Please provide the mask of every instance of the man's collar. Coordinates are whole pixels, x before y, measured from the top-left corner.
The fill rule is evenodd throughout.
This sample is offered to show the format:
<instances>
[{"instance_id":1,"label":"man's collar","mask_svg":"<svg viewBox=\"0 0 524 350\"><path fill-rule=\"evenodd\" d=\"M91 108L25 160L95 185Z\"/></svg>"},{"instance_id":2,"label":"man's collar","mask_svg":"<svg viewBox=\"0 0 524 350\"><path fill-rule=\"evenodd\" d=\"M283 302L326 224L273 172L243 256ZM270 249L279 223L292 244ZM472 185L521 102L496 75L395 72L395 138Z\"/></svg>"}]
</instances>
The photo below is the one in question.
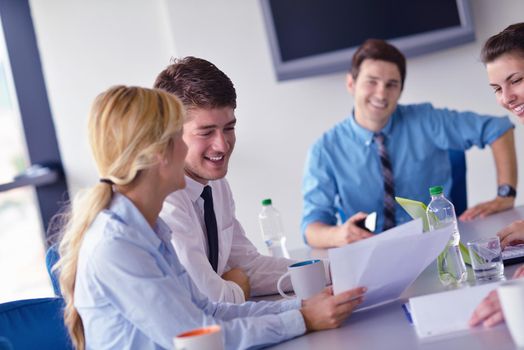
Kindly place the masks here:
<instances>
[{"instance_id":1,"label":"man's collar","mask_svg":"<svg viewBox=\"0 0 524 350\"><path fill-rule=\"evenodd\" d=\"M200 197L205 186L199 182L193 179L186 175L185 178L186 183L186 187L185 189L187 192L192 202L196 202Z\"/></svg>"},{"instance_id":2,"label":"man's collar","mask_svg":"<svg viewBox=\"0 0 524 350\"><path fill-rule=\"evenodd\" d=\"M363 142L367 147L372 143L375 132L369 130L365 128L358 124L355 117L354 110L349 118L349 124L351 128L354 132L358 139ZM387 124L379 131L388 137L391 133L393 128L393 120L398 109L398 107L389 118Z\"/></svg>"}]
</instances>

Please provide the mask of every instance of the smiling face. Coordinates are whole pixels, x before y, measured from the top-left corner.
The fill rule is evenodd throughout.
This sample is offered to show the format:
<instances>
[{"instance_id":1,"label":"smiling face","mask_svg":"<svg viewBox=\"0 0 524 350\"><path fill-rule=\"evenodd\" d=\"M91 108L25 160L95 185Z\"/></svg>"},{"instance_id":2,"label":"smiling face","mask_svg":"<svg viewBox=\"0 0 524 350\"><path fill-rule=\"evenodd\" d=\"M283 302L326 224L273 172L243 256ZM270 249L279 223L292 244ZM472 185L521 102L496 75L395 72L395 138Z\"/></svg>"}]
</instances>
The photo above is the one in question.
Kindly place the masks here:
<instances>
[{"instance_id":1,"label":"smiling face","mask_svg":"<svg viewBox=\"0 0 524 350\"><path fill-rule=\"evenodd\" d=\"M188 147L188 152L185 161L185 173L193 179L203 184L207 184L208 180L214 180L222 178L227 174L229 159L233 151L236 139L235 130L236 120L232 106L212 109L193 108L187 111L188 116L184 126L183 138Z\"/></svg>"},{"instance_id":2,"label":"smiling face","mask_svg":"<svg viewBox=\"0 0 524 350\"><path fill-rule=\"evenodd\" d=\"M396 107L401 94L401 76L398 67L393 63L387 61L370 59L366 59L361 63L359 74L355 80L350 73L347 77L347 86L349 91L354 97L355 118L358 124L367 129L376 132L380 131L386 124Z\"/></svg>"},{"instance_id":3,"label":"smiling face","mask_svg":"<svg viewBox=\"0 0 524 350\"><path fill-rule=\"evenodd\" d=\"M524 57L522 53L516 52L511 53L505 53L486 65L489 83L494 90L497 102L503 107L519 118L519 121L524 124Z\"/></svg>"}]
</instances>

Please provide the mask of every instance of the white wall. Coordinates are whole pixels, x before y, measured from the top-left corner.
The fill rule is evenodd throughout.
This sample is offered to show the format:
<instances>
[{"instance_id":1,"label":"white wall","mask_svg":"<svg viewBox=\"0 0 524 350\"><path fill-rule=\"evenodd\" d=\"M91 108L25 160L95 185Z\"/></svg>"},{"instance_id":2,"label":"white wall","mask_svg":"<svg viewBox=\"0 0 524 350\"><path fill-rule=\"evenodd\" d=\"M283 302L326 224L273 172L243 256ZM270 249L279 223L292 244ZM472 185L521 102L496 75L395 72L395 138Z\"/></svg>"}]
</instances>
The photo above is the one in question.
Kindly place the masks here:
<instances>
[{"instance_id":1,"label":"white wall","mask_svg":"<svg viewBox=\"0 0 524 350\"><path fill-rule=\"evenodd\" d=\"M62 153L71 187L75 191L80 187L91 185L97 178L87 147L85 126L88 107L94 95L110 85L119 83L151 86L155 76L168 62L170 57L192 55L208 59L229 75L235 84L238 93L237 126L237 144L228 175L236 200L238 217L252 240L260 249L264 249L257 222L261 199L271 197L282 213L290 248L302 246L299 230L301 207L300 181L307 148L321 133L346 116L352 108L352 100L345 90L343 73L279 83L275 81L258 0L185 0L124 1L94 0L90 1L50 0L43 1L33 0L31 5L49 93ZM474 43L409 60L407 80L401 103L431 101L437 106L471 110L501 115L505 113L496 103L486 80L484 69L478 58L481 45L486 38L514 22L522 21L524 2L520 0L472 0L477 39ZM490 150L468 152L468 190L470 204L495 197L496 182ZM523 128L517 126L517 149L524 143ZM524 185L520 184L518 204L524 203ZM520 164L524 164L524 154L519 153Z\"/></svg>"},{"instance_id":2,"label":"white wall","mask_svg":"<svg viewBox=\"0 0 524 350\"><path fill-rule=\"evenodd\" d=\"M99 0L87 1L49 0L43 1L35 0L30 3L42 64L62 157L66 169L70 190L75 193L79 188L89 186L99 177L91 157L87 137L87 117L91 103L96 95L111 86L120 84L146 86L151 86L158 71L167 65L170 57L175 56L174 44L169 27L164 0Z\"/></svg>"}]
</instances>

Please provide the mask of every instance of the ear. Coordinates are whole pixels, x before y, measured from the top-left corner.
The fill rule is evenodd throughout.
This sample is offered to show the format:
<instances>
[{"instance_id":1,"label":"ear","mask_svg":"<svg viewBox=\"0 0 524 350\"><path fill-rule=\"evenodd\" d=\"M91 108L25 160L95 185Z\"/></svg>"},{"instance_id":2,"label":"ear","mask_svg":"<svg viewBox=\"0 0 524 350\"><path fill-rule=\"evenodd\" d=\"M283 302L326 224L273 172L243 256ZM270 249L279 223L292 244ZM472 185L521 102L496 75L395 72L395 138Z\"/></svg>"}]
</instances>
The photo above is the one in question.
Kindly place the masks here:
<instances>
[{"instance_id":1,"label":"ear","mask_svg":"<svg viewBox=\"0 0 524 350\"><path fill-rule=\"evenodd\" d=\"M166 156L159 153L156 156L157 160L157 164L161 167L164 167L168 165L169 163L169 162Z\"/></svg>"},{"instance_id":2,"label":"ear","mask_svg":"<svg viewBox=\"0 0 524 350\"><path fill-rule=\"evenodd\" d=\"M354 95L354 91L355 81L352 76L351 73L347 73L349 74L346 74L346 87L348 91L351 95Z\"/></svg>"}]
</instances>

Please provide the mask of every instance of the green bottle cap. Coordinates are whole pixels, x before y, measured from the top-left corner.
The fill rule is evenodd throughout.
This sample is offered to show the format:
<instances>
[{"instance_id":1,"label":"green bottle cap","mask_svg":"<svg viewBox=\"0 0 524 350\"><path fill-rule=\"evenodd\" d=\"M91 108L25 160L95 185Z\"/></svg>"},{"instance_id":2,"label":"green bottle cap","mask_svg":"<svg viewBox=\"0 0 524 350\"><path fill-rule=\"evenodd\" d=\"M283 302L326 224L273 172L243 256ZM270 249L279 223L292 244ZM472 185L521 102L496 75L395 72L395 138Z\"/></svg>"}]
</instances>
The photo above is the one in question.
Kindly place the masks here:
<instances>
[{"instance_id":1,"label":"green bottle cap","mask_svg":"<svg viewBox=\"0 0 524 350\"><path fill-rule=\"evenodd\" d=\"M272 205L272 200L268 198L269 199L263 199L262 201L262 205L265 206Z\"/></svg>"},{"instance_id":2,"label":"green bottle cap","mask_svg":"<svg viewBox=\"0 0 524 350\"><path fill-rule=\"evenodd\" d=\"M443 187L441 186L432 186L434 187L430 187L429 191L431 196L434 196L442 194L443 190Z\"/></svg>"}]
</instances>

